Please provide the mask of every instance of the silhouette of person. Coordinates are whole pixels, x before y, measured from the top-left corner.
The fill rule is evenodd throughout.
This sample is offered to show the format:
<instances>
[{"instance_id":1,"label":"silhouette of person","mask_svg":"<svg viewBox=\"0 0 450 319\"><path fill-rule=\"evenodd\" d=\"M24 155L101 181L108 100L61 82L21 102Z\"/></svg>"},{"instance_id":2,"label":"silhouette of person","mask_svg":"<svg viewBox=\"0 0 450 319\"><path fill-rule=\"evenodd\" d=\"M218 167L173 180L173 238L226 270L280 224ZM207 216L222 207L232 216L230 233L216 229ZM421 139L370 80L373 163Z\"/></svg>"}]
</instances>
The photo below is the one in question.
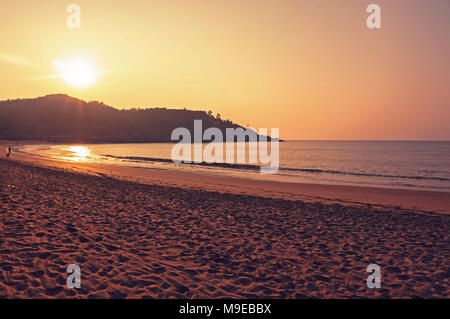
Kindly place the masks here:
<instances>
[{"instance_id":1,"label":"silhouette of person","mask_svg":"<svg viewBox=\"0 0 450 319\"><path fill-rule=\"evenodd\" d=\"M11 149L12 151L11 146L9 146L8 149L8 153L6 155L8 158L11 154Z\"/></svg>"}]
</instances>

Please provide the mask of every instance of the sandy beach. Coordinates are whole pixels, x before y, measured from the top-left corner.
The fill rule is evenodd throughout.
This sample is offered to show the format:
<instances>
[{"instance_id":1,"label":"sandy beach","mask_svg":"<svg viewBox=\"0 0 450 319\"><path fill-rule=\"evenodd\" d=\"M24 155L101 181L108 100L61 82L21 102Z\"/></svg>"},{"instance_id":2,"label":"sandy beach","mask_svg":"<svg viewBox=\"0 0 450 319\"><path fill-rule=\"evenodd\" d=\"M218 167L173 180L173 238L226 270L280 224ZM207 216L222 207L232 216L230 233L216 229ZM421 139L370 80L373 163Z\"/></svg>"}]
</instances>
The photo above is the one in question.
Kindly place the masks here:
<instances>
[{"instance_id":1,"label":"sandy beach","mask_svg":"<svg viewBox=\"0 0 450 319\"><path fill-rule=\"evenodd\" d=\"M228 191L225 185L221 191L207 190L199 184L196 190L186 179L186 187L121 180L93 170L92 166L74 165L72 173L67 163L63 170L41 167L37 164L0 159L0 263L0 298L308 298L386 297L391 298L450 297L450 289L448 272L450 256L448 248L450 215L426 210L402 208L398 205L378 207L370 204L333 203L329 201L271 198ZM81 289L69 289L66 285L66 266L77 263L81 268ZM381 289L367 289L367 266L373 262L381 267ZM252 189L244 184L242 189Z\"/></svg>"}]
</instances>

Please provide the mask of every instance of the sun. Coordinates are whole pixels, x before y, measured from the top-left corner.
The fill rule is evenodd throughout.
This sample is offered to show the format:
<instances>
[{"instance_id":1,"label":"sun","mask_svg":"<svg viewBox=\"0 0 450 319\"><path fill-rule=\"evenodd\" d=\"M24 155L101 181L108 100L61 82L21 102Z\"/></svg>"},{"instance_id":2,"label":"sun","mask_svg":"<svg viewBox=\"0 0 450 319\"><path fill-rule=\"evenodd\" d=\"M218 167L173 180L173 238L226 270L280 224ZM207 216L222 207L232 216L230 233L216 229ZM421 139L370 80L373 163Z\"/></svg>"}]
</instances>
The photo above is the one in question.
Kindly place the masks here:
<instances>
[{"instance_id":1,"label":"sun","mask_svg":"<svg viewBox=\"0 0 450 319\"><path fill-rule=\"evenodd\" d=\"M57 59L53 61L53 66L57 69L58 73L58 77L62 78L67 84L73 87L78 88L84 88L90 86L95 83L97 76L98 72L97 72L94 64L90 60L83 58L72 58L61 61Z\"/></svg>"}]
</instances>

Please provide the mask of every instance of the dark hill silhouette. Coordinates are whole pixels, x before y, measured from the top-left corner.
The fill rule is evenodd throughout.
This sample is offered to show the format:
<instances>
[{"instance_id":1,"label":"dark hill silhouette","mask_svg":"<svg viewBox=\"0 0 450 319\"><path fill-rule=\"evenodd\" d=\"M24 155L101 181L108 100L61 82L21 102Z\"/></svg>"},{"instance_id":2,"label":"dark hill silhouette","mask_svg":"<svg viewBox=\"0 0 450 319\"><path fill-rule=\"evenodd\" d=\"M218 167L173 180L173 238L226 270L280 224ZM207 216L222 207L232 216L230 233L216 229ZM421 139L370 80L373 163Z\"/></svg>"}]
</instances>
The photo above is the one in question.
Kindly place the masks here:
<instances>
[{"instance_id":1,"label":"dark hill silhouette","mask_svg":"<svg viewBox=\"0 0 450 319\"><path fill-rule=\"evenodd\" d=\"M36 140L83 143L94 143L147 142L173 142L169 139L174 128L181 127L189 128L193 137L193 128L194 120L198 119L203 121L203 130L209 127L216 127L222 130L225 137L225 128L231 128L243 127L228 120L222 120L219 115L214 117L211 112L159 108L119 110L96 101L87 102L62 94L55 94L32 99L23 99L0 101L0 139L23 140Z\"/></svg>"}]
</instances>

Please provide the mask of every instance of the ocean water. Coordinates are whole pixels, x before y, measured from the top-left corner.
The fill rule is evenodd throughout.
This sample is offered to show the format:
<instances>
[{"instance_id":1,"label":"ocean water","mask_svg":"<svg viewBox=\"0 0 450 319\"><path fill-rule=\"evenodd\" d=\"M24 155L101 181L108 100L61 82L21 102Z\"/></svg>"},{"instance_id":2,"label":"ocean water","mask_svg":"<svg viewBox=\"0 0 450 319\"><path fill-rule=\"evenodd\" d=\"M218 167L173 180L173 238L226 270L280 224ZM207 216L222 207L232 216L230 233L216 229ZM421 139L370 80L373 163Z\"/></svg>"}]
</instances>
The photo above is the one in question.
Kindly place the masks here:
<instances>
[{"instance_id":1,"label":"ocean water","mask_svg":"<svg viewBox=\"0 0 450 319\"><path fill-rule=\"evenodd\" d=\"M62 160L78 162L105 163L146 168L187 171L236 176L248 178L292 182L346 185L353 185L392 188L428 190L450 192L450 142L444 141L287 141L279 144L279 168L276 174L260 174L259 163L247 163L227 164L223 161L212 165L174 163L171 159L171 151L174 144L159 143L143 144L100 144L78 145L33 145L22 147L21 151ZM248 143L235 143L235 149L245 149L248 155Z\"/></svg>"}]
</instances>

